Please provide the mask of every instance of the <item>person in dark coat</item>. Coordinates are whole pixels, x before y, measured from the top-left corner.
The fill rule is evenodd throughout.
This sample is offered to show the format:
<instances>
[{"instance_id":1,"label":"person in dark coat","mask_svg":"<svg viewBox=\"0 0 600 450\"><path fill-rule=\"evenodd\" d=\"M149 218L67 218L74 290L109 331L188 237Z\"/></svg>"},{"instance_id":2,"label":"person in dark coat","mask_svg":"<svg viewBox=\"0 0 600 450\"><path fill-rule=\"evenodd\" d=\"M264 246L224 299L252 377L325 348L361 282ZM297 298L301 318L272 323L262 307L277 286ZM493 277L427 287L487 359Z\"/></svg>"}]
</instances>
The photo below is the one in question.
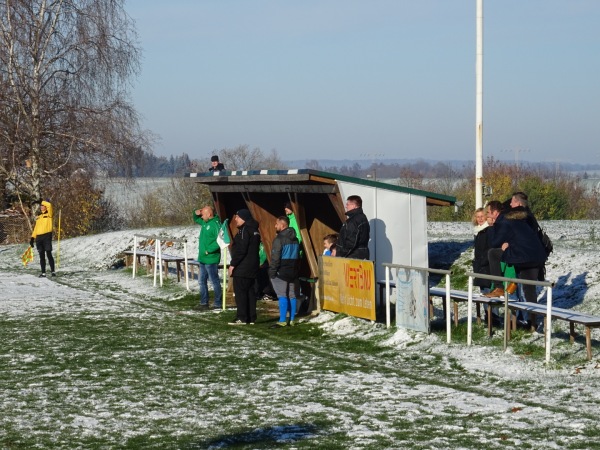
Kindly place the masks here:
<instances>
[{"instance_id":1,"label":"person in dark coat","mask_svg":"<svg viewBox=\"0 0 600 450\"><path fill-rule=\"evenodd\" d=\"M490 275L490 266L488 256L489 245L488 242L488 230L489 225L487 221L486 213L484 208L477 208L472 218L474 237L474 248L473 271L475 273ZM478 278L474 278L473 284L482 288L491 288L491 281L489 280Z\"/></svg>"},{"instance_id":2,"label":"person in dark coat","mask_svg":"<svg viewBox=\"0 0 600 450\"><path fill-rule=\"evenodd\" d=\"M215 155L211 157L211 166L208 171L220 171L225 170L224 165L223 163L219 162L219 156Z\"/></svg>"},{"instance_id":3,"label":"person in dark coat","mask_svg":"<svg viewBox=\"0 0 600 450\"><path fill-rule=\"evenodd\" d=\"M233 280L233 285L237 309L237 317L235 321L228 324L232 325L239 325L254 324L256 320L256 299L254 289L254 283L259 271L259 248L261 240L258 228L258 224L248 209L240 209L233 218L239 232L234 236L231 252L231 261L228 271Z\"/></svg>"},{"instance_id":4,"label":"person in dark coat","mask_svg":"<svg viewBox=\"0 0 600 450\"><path fill-rule=\"evenodd\" d=\"M545 250L537 234L530 224L529 213L523 206L510 209L502 215L502 220L497 220L489 233L489 243L492 248L502 248L502 261L514 266L518 277L527 280L537 280L547 258ZM536 285L523 285L523 291L526 301L537 303L537 296Z\"/></svg>"},{"instance_id":5,"label":"person in dark coat","mask_svg":"<svg viewBox=\"0 0 600 450\"><path fill-rule=\"evenodd\" d=\"M280 216L275 223L276 236L273 242L271 253L271 259L269 269L269 276L274 289L277 295L279 303L280 319L275 327L283 327L288 325L287 318L288 310L290 315L289 325L293 327L297 306L297 299L299 292L298 268L300 245L294 229L290 226L290 222L288 216Z\"/></svg>"},{"instance_id":6,"label":"person in dark coat","mask_svg":"<svg viewBox=\"0 0 600 450\"><path fill-rule=\"evenodd\" d=\"M370 234L370 227L369 222L362 209L362 200L360 196L356 195L352 195L347 198L346 207L346 213L347 219L340 231L336 245L336 256L341 257L368 260L370 255L368 245Z\"/></svg>"},{"instance_id":7,"label":"person in dark coat","mask_svg":"<svg viewBox=\"0 0 600 450\"><path fill-rule=\"evenodd\" d=\"M512 194L510 202L510 208L513 209L519 208L522 210L527 212L527 216L526 220L528 224L536 233L539 229L539 224L533 213L529 208L528 197L524 192L516 192Z\"/></svg>"},{"instance_id":8,"label":"person in dark coat","mask_svg":"<svg viewBox=\"0 0 600 450\"><path fill-rule=\"evenodd\" d=\"M488 244L489 248L488 253L488 258L490 275L501 277L504 276L501 265L503 254L501 246L495 247L491 244L492 239L491 237L495 230L497 228L501 227L504 219L503 212L510 207L497 200L491 200L486 207L486 215L489 228L487 232ZM502 283L495 283L495 287L492 291L484 295L487 297L503 297L505 294L504 288Z\"/></svg>"}]
</instances>

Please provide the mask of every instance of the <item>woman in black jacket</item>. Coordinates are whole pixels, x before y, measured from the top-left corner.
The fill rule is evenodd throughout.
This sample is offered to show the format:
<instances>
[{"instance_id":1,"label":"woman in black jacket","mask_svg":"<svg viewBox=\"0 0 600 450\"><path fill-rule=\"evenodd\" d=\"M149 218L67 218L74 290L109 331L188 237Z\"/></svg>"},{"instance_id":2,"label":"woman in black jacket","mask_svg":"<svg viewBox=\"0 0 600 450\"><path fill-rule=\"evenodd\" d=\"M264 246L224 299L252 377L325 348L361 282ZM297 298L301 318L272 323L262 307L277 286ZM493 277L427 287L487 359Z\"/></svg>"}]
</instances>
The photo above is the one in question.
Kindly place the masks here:
<instances>
[{"instance_id":1,"label":"woman in black jacket","mask_svg":"<svg viewBox=\"0 0 600 450\"><path fill-rule=\"evenodd\" d=\"M488 256L489 245L488 242L488 225L486 213L484 208L477 208L472 218L474 237L474 248L473 271L475 273L490 275L490 268ZM491 288L491 281L485 279L475 278L473 284L482 288Z\"/></svg>"}]
</instances>

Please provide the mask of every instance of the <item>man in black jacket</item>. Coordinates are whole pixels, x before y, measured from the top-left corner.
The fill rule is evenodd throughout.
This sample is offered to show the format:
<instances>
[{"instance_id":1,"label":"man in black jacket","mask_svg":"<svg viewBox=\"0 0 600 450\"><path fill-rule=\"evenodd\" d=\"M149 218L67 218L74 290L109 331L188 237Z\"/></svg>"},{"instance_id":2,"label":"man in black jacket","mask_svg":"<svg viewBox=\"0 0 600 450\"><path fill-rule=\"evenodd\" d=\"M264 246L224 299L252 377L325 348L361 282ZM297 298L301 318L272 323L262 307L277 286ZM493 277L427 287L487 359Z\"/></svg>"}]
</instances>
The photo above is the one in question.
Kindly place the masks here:
<instances>
[{"instance_id":1,"label":"man in black jacket","mask_svg":"<svg viewBox=\"0 0 600 450\"><path fill-rule=\"evenodd\" d=\"M211 166L208 170L212 172L215 171L221 171L225 170L224 165L223 163L219 162L219 156L215 155L211 157Z\"/></svg>"},{"instance_id":2,"label":"man in black jacket","mask_svg":"<svg viewBox=\"0 0 600 450\"><path fill-rule=\"evenodd\" d=\"M289 310L290 316L289 325L293 327L297 305L298 277L299 245L295 230L290 225L290 219L286 216L279 216L275 223L275 229L277 234L273 242L271 253L271 259L269 269L269 274L274 289L279 301L280 321L275 325L280 327L287 326L287 314Z\"/></svg>"},{"instance_id":3,"label":"man in black jacket","mask_svg":"<svg viewBox=\"0 0 600 450\"><path fill-rule=\"evenodd\" d=\"M237 309L237 317L235 321L228 324L232 325L239 325L254 324L256 320L256 299L254 291L254 283L259 270L259 246L261 241L257 223L252 217L249 209L240 209L233 218L238 230L233 240L229 270L229 276L233 277L233 285Z\"/></svg>"},{"instance_id":4,"label":"man in black jacket","mask_svg":"<svg viewBox=\"0 0 600 450\"><path fill-rule=\"evenodd\" d=\"M368 260L370 255L368 245L370 233L370 227L369 222L362 209L362 200L360 196L356 195L352 195L347 198L346 207L346 215L348 218L341 228L336 246L336 256L341 257Z\"/></svg>"}]
</instances>

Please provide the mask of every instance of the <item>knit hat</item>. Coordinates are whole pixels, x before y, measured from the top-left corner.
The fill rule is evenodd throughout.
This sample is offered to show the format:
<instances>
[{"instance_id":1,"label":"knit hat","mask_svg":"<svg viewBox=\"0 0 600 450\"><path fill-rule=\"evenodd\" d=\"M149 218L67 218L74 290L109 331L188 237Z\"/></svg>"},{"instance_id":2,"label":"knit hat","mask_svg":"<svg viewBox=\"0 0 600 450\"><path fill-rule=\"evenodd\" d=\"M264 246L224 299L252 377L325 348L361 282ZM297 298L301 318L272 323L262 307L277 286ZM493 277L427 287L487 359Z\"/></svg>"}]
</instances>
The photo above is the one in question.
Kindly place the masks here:
<instances>
[{"instance_id":1,"label":"knit hat","mask_svg":"<svg viewBox=\"0 0 600 450\"><path fill-rule=\"evenodd\" d=\"M211 157L211 162L217 162L219 161L219 157L216 155L215 155Z\"/></svg>"},{"instance_id":2,"label":"knit hat","mask_svg":"<svg viewBox=\"0 0 600 450\"><path fill-rule=\"evenodd\" d=\"M252 216L249 210L247 209L241 209L236 212L236 215L242 219L242 220L247 221L250 219L252 219Z\"/></svg>"}]
</instances>

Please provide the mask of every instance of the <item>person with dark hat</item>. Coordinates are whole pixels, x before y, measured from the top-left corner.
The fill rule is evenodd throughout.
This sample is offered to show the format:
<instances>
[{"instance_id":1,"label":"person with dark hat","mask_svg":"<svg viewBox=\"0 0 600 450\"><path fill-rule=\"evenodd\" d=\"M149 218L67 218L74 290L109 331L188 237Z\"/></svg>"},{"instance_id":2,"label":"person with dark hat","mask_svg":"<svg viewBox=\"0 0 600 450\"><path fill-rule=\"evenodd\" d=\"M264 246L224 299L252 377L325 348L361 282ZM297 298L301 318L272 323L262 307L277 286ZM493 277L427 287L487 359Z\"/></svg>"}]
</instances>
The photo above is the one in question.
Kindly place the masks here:
<instances>
[{"instance_id":1,"label":"person with dark hat","mask_svg":"<svg viewBox=\"0 0 600 450\"><path fill-rule=\"evenodd\" d=\"M237 307L237 318L229 325L239 325L254 324L257 318L256 307L256 298L254 290L254 285L259 269L259 248L261 240L258 228L258 224L248 209L239 209L233 219L238 231L234 237L231 252L231 262L228 270L229 276L233 278L233 284L235 299Z\"/></svg>"},{"instance_id":2,"label":"person with dark hat","mask_svg":"<svg viewBox=\"0 0 600 450\"><path fill-rule=\"evenodd\" d=\"M219 162L219 156L215 155L211 157L211 166L208 170L212 172L215 171L220 171L225 170L224 165L223 163Z\"/></svg>"}]
</instances>

